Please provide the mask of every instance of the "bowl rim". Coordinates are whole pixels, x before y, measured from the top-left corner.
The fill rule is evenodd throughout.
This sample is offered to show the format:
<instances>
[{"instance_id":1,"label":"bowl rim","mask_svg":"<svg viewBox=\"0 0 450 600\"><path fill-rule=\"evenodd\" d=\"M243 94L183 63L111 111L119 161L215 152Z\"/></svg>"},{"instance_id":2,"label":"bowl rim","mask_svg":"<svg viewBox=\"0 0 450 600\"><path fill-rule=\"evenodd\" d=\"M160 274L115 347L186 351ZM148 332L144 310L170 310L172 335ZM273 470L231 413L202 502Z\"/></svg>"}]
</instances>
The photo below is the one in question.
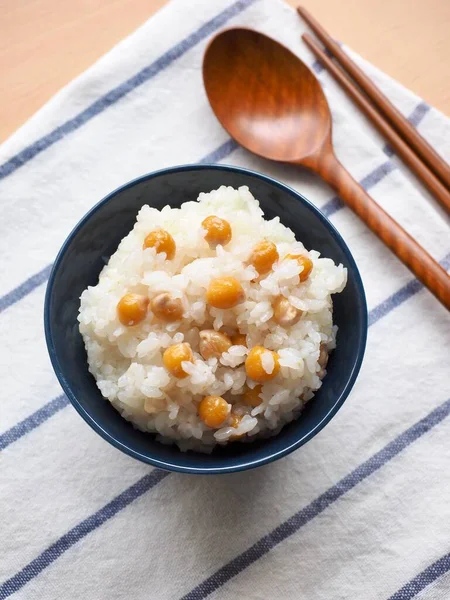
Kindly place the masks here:
<instances>
[{"instance_id":1,"label":"bowl rim","mask_svg":"<svg viewBox=\"0 0 450 600\"><path fill-rule=\"evenodd\" d=\"M52 365L59 382L72 405L84 420L106 441L129 456L163 470L182 473L199 474L217 474L237 472L255 468L272 462L289 454L303 445L314 437L328 424L345 402L359 374L365 352L368 328L368 312L366 298L361 276L350 250L340 233L322 211L295 189L265 174L249 169L232 165L207 163L195 163L164 168L139 176L116 188L94 205L78 222L67 236L58 253L52 267L46 289L44 304L44 327L46 343ZM357 355L344 388L332 407L322 419L307 433L289 445L267 455L235 465L197 467L180 465L173 462L157 459L140 452L120 441L102 427L79 402L66 379L55 349L50 321L51 311L51 300L54 283L60 264L75 236L79 231L100 208L121 192L141 182L158 177L186 171L199 171L211 169L250 176L263 181L302 202L324 225L342 249L352 270L362 304L362 320Z\"/></svg>"}]
</instances>

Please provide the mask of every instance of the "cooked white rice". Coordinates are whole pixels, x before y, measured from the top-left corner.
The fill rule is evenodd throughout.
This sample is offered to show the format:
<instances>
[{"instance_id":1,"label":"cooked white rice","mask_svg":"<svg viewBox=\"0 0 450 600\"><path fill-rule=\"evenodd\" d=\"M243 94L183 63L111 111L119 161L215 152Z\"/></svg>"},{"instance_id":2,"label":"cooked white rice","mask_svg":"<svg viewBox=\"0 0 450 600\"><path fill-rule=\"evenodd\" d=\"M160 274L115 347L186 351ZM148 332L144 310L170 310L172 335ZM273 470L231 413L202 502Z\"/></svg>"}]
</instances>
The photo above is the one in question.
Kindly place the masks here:
<instances>
[{"instance_id":1,"label":"cooked white rice","mask_svg":"<svg viewBox=\"0 0 450 600\"><path fill-rule=\"evenodd\" d=\"M318 361L321 347L330 351L335 347L336 329L332 321L332 293L343 291L347 276L346 268L312 250L308 252L290 229L281 224L278 218L268 221L247 187L236 189L223 186L217 190L200 194L197 202L186 202L179 210L167 206L160 211L145 205L139 212L134 228L121 242L100 275L98 284L83 291L78 320L87 351L89 367L103 396L110 401L123 417L144 432L156 432L162 443L177 443L181 450L210 451L217 443L224 444L232 438L244 441L277 433L283 425L297 417L305 404L321 386L321 379L325 374ZM218 359L204 360L199 353L199 331L207 328L233 333L246 333L248 347L259 345L278 352L280 369L276 377L262 386L262 403L253 409L241 400L246 386L253 388L257 384L246 376L244 363L249 350L244 346L233 346ZM183 320L169 324L158 321L150 311L143 322L132 327L123 326L118 319L116 307L121 297L130 292L152 297L163 291L182 299L184 310ZM280 258L290 254L305 254L313 261L313 271L305 282L299 283L300 265L294 260L280 260L267 275L257 279L257 271L246 263L253 246L263 238L275 242ZM246 293L246 300L232 309L224 310L207 306L204 295L212 278L231 275L240 282ZM197 414L198 403L207 395L223 396L231 405L233 413L243 417L237 428L230 427L229 421L217 430L207 427ZM174 378L163 366L162 354L167 347L179 342L189 342L194 352L194 363L184 362L182 367L189 375L183 379ZM233 236L229 244L211 249L205 240L201 222L212 214L230 222ZM177 250L174 260L167 260L164 253L156 254L154 248L142 249L145 236L156 228L165 229L174 237ZM274 323L272 304L280 294L304 314L295 325L285 328ZM264 369L270 374L274 367L273 354L267 353L262 360Z\"/></svg>"}]
</instances>

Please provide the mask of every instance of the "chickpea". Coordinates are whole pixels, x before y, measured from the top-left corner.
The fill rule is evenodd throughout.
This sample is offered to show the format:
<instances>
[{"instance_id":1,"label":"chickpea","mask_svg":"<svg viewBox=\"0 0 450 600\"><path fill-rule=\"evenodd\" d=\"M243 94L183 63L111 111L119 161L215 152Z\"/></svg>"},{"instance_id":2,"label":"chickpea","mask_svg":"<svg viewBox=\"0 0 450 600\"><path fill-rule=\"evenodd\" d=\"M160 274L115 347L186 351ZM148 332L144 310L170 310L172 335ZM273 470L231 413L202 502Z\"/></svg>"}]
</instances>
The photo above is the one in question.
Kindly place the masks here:
<instances>
[{"instance_id":1,"label":"chickpea","mask_svg":"<svg viewBox=\"0 0 450 600\"><path fill-rule=\"evenodd\" d=\"M322 343L321 345L320 343L320 349L318 361L320 368L318 372L317 373L318 376L321 380L325 375L325 369L328 361L329 353L328 355L328 350L326 344Z\"/></svg>"},{"instance_id":2,"label":"chickpea","mask_svg":"<svg viewBox=\"0 0 450 600\"><path fill-rule=\"evenodd\" d=\"M163 363L168 372L175 377L180 379L185 378L187 374L182 367L182 362L186 361L193 362L194 356L191 348L188 343L179 343L168 347L163 354Z\"/></svg>"},{"instance_id":3,"label":"chickpea","mask_svg":"<svg viewBox=\"0 0 450 600\"><path fill-rule=\"evenodd\" d=\"M249 262L256 270L261 275L266 274L271 270L274 263L278 260L279 256L276 246L274 243L267 240L263 240L256 245L255 245L249 258Z\"/></svg>"},{"instance_id":4,"label":"chickpea","mask_svg":"<svg viewBox=\"0 0 450 600\"><path fill-rule=\"evenodd\" d=\"M321 345L320 343L320 351L319 355L318 362L321 368L323 369L326 367L328 360L329 355L328 352L326 344L322 343Z\"/></svg>"},{"instance_id":5,"label":"chickpea","mask_svg":"<svg viewBox=\"0 0 450 600\"><path fill-rule=\"evenodd\" d=\"M213 279L210 283L206 293L206 299L208 304L216 308L223 309L227 309L232 308L244 301L245 297L244 291L239 281L232 277L220 277L222 278Z\"/></svg>"},{"instance_id":6,"label":"chickpea","mask_svg":"<svg viewBox=\"0 0 450 600\"><path fill-rule=\"evenodd\" d=\"M231 347L232 344L230 338L224 334L211 329L209 330L204 330L199 333L200 338L199 351L202 357L206 360L212 357L218 358Z\"/></svg>"},{"instance_id":7,"label":"chickpea","mask_svg":"<svg viewBox=\"0 0 450 600\"><path fill-rule=\"evenodd\" d=\"M177 298L173 298L171 294L167 292L163 292L154 297L151 302L151 310L156 317L166 322L172 322L180 320L183 314L183 308L181 299Z\"/></svg>"},{"instance_id":8,"label":"chickpea","mask_svg":"<svg viewBox=\"0 0 450 600\"><path fill-rule=\"evenodd\" d=\"M300 282L304 282L309 276L313 268L313 264L310 258L304 255L295 255L289 254L284 258L287 259L296 260L300 266L304 268L299 275Z\"/></svg>"},{"instance_id":9,"label":"chickpea","mask_svg":"<svg viewBox=\"0 0 450 600\"><path fill-rule=\"evenodd\" d=\"M156 229L149 233L146 237L143 244L143 249L151 247L155 248L158 254L163 252L167 254L166 255L167 260L171 260L174 258L176 250L176 244L172 236L166 231L162 229Z\"/></svg>"},{"instance_id":10,"label":"chickpea","mask_svg":"<svg viewBox=\"0 0 450 600\"><path fill-rule=\"evenodd\" d=\"M148 298L142 295L130 293L123 296L117 304L117 315L121 323L125 326L129 327L137 324L144 320L147 314L147 310L149 302Z\"/></svg>"},{"instance_id":11,"label":"chickpea","mask_svg":"<svg viewBox=\"0 0 450 600\"><path fill-rule=\"evenodd\" d=\"M288 299L280 295L275 301L273 305L273 309L274 313L273 317L275 322L279 325L283 327L287 327L296 324L302 316L302 311L298 309L291 304Z\"/></svg>"},{"instance_id":12,"label":"chickpea","mask_svg":"<svg viewBox=\"0 0 450 600\"><path fill-rule=\"evenodd\" d=\"M202 223L202 227L206 232L204 237L210 247L214 248L219 244L223 246L229 243L232 238L232 231L229 222L216 216L211 215L204 219Z\"/></svg>"},{"instance_id":13,"label":"chickpea","mask_svg":"<svg viewBox=\"0 0 450 600\"><path fill-rule=\"evenodd\" d=\"M252 389L247 387L242 397L243 402L248 405L254 408L258 406L262 403L262 399L260 396L262 389L262 385L257 385Z\"/></svg>"},{"instance_id":14,"label":"chickpea","mask_svg":"<svg viewBox=\"0 0 450 600\"><path fill-rule=\"evenodd\" d=\"M250 351L245 362L246 373L249 378L257 382L262 383L269 381L274 378L275 378L279 371L280 367L278 359L278 353L268 350L261 346L255 346ZM263 357L265 353L271 353L274 363L273 372L269 373L263 368Z\"/></svg>"},{"instance_id":15,"label":"chickpea","mask_svg":"<svg viewBox=\"0 0 450 600\"><path fill-rule=\"evenodd\" d=\"M241 345L247 347L247 339L245 334L244 334L238 333L240 334L236 334L231 337L231 341L233 345Z\"/></svg>"},{"instance_id":16,"label":"chickpea","mask_svg":"<svg viewBox=\"0 0 450 600\"><path fill-rule=\"evenodd\" d=\"M221 427L225 422L231 410L231 405L227 403L225 399L219 396L207 396L199 403L198 410L198 414L200 418L208 427L215 428Z\"/></svg>"}]
</instances>

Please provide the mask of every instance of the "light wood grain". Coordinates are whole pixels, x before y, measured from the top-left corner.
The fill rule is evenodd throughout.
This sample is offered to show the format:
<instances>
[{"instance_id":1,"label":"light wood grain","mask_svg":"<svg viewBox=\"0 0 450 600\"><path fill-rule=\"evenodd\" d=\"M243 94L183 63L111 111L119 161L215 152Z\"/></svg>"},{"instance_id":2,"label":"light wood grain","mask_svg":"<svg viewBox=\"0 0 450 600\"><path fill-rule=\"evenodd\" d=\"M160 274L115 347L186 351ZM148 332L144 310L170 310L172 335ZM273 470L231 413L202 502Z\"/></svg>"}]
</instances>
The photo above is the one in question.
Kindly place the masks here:
<instances>
[{"instance_id":1,"label":"light wood grain","mask_svg":"<svg viewBox=\"0 0 450 600\"><path fill-rule=\"evenodd\" d=\"M152 15L167 0L76 0L72 2L53 0L0 0L0 141L8 136L47 101L51 96ZM448 76L450 59L450 2L446 0L376 0L304 0L302 2L335 37L342 40L369 60L444 112L450 113L450 80ZM288 0L294 7L300 1Z\"/></svg>"}]
</instances>

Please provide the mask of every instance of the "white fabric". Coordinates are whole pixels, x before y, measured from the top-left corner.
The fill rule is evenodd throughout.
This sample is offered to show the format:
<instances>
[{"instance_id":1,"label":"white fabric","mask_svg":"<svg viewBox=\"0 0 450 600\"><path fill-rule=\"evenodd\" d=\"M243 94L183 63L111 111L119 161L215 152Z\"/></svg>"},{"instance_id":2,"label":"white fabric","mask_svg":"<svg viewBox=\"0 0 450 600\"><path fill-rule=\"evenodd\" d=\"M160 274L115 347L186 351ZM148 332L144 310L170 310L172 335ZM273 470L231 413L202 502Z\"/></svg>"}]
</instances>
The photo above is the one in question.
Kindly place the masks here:
<instances>
[{"instance_id":1,"label":"white fabric","mask_svg":"<svg viewBox=\"0 0 450 600\"><path fill-rule=\"evenodd\" d=\"M1 539L0 599L11 595L19 599L177 599L195 589L190 598L247 599L271 598L320 600L388 598L449 552L450 492L448 473L450 454L449 386L450 316L427 290L416 291L410 273L347 208L338 209L330 217L349 245L363 276L372 321L364 364L355 388L337 416L317 437L289 457L254 471L228 476L168 476L132 501L121 496L118 512L107 504L153 470L116 450L94 433L70 406L64 406L34 428L28 418L62 393L47 357L41 316L46 283L21 285L50 264L69 231L93 204L125 181L161 167L198 161L229 140L208 106L201 79L202 55L213 29L245 24L281 40L311 66L315 60L299 39L305 27L292 9L276 0L189 0L175 0L56 96L0 148L0 275L3 309L0 313L1 361L0 436L9 443L0 454ZM413 234L437 260L449 259L450 243L445 215L400 161L385 154L385 143L324 70L319 75L333 112L335 152L358 181L385 165L388 174L369 189L374 198ZM244 556L233 562L227 573L214 574L314 500L401 434L443 404L442 415L431 419L429 429L306 522L265 551L252 548L249 567ZM351 52L355 59L407 116L423 115L417 128L445 158L450 159L450 122L441 113L422 104L419 98ZM43 137L87 109L99 98L163 56L169 65L28 161L22 151ZM265 161L238 148L221 161L269 173L299 190L319 207L328 206L333 192L310 173ZM400 600L420 594L428 600L447 598L449 560L422 590L398 592ZM9 172L7 166L19 152L25 163ZM95 529L88 518L97 512L102 521ZM27 432L19 435L14 427L26 419ZM17 288L23 297L13 303Z\"/></svg>"}]
</instances>

